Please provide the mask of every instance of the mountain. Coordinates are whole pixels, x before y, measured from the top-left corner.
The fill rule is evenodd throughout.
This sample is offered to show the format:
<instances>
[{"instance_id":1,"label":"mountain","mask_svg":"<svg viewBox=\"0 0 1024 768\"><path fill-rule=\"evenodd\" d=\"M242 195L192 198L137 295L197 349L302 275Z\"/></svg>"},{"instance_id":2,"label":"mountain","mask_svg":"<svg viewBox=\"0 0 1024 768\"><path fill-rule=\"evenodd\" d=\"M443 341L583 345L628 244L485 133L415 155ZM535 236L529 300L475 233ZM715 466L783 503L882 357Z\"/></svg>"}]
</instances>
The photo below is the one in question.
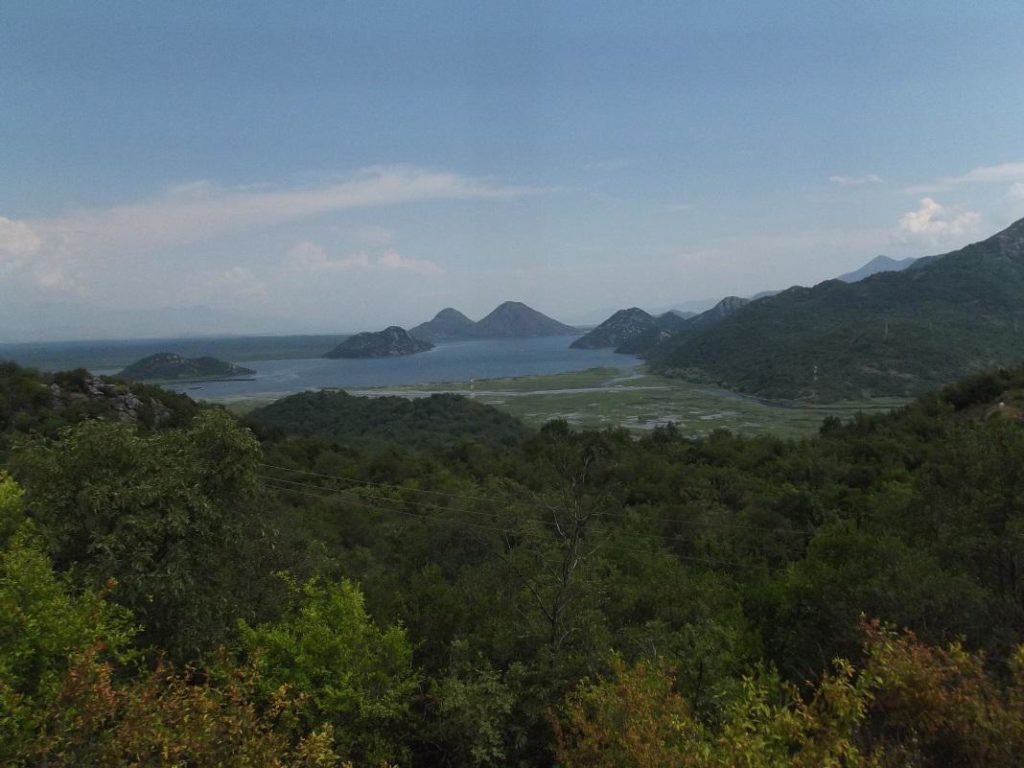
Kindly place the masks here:
<instances>
[{"instance_id":1,"label":"mountain","mask_svg":"<svg viewBox=\"0 0 1024 768\"><path fill-rule=\"evenodd\" d=\"M671 314L684 320L694 317L699 313L691 311L684 311L677 309L671 309L659 316L665 318Z\"/></svg>"},{"instance_id":2,"label":"mountain","mask_svg":"<svg viewBox=\"0 0 1024 768\"><path fill-rule=\"evenodd\" d=\"M646 332L660 328L659 320L640 308L633 307L628 309L619 310L595 328L571 343L570 348L581 349L615 348Z\"/></svg>"},{"instance_id":3,"label":"mountain","mask_svg":"<svg viewBox=\"0 0 1024 768\"><path fill-rule=\"evenodd\" d=\"M677 334L686 334L700 328L709 326L732 314L750 301L737 297L727 297L697 316L691 313L686 316L673 309L656 317L637 307L617 311L600 325L572 343L569 347L578 349L611 348L617 353L643 355L656 346L664 343Z\"/></svg>"},{"instance_id":4,"label":"mountain","mask_svg":"<svg viewBox=\"0 0 1024 768\"><path fill-rule=\"evenodd\" d=\"M428 341L461 340L488 338L517 338L570 335L579 335L581 330L555 320L520 302L505 301L478 322L474 322L457 310L450 308L443 309L431 320L416 326L409 331L410 336Z\"/></svg>"},{"instance_id":5,"label":"mountain","mask_svg":"<svg viewBox=\"0 0 1024 768\"><path fill-rule=\"evenodd\" d=\"M660 327L670 331L680 330L687 326L689 320L697 316L697 313L684 313L673 310L670 310L659 315L655 318Z\"/></svg>"},{"instance_id":6,"label":"mountain","mask_svg":"<svg viewBox=\"0 0 1024 768\"><path fill-rule=\"evenodd\" d=\"M454 339L463 339L473 335L475 323L458 310L451 308L446 308L437 313L433 319L418 325L409 330L409 335L419 339L431 342Z\"/></svg>"},{"instance_id":7,"label":"mountain","mask_svg":"<svg viewBox=\"0 0 1024 768\"><path fill-rule=\"evenodd\" d=\"M654 370L715 383L728 388L767 397L820 400L913 394L986 368L1007 365L1024 357L1024 223L1022 219L994 236L951 253L916 261L911 269L876 274L853 284L831 279L812 288L794 287L777 295L747 304L713 325L691 333L680 334L650 350L649 357Z\"/></svg>"},{"instance_id":8,"label":"mountain","mask_svg":"<svg viewBox=\"0 0 1024 768\"><path fill-rule=\"evenodd\" d=\"M901 271L909 267L917 260L912 257L896 260L884 255L879 255L858 269L839 276L835 279L848 283L857 282L878 273Z\"/></svg>"},{"instance_id":9,"label":"mountain","mask_svg":"<svg viewBox=\"0 0 1024 768\"><path fill-rule=\"evenodd\" d=\"M734 314L753 300L735 296L729 296L721 300L711 308L690 319L686 326L688 330L711 326Z\"/></svg>"},{"instance_id":10,"label":"mountain","mask_svg":"<svg viewBox=\"0 0 1024 768\"><path fill-rule=\"evenodd\" d=\"M228 378L255 374L254 370L211 357L186 358L178 354L165 352L150 355L131 364L117 374L119 378L136 381L157 381L190 380L217 378Z\"/></svg>"},{"instance_id":11,"label":"mountain","mask_svg":"<svg viewBox=\"0 0 1024 768\"><path fill-rule=\"evenodd\" d=\"M506 301L474 325L473 336L477 338L501 338L579 335L579 329L564 324L545 315L520 302Z\"/></svg>"},{"instance_id":12,"label":"mountain","mask_svg":"<svg viewBox=\"0 0 1024 768\"><path fill-rule=\"evenodd\" d=\"M324 355L325 358L375 358L405 356L427 351L435 347L432 343L419 339L412 338L402 327L391 326L379 332L362 332L348 338Z\"/></svg>"}]
</instances>

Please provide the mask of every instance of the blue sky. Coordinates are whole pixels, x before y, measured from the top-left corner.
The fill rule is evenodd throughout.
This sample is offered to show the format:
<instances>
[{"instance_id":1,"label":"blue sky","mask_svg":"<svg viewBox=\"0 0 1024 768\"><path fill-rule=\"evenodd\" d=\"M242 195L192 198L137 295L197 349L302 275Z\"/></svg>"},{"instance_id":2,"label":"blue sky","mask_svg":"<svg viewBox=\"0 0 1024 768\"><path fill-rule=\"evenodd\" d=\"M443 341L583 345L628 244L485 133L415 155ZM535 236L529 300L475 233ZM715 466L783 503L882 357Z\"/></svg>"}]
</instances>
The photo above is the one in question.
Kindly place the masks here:
<instances>
[{"instance_id":1,"label":"blue sky","mask_svg":"<svg viewBox=\"0 0 1024 768\"><path fill-rule=\"evenodd\" d=\"M943 252L994 232L1024 213L1024 68L1019 51L1024 5L1014 2L401 3L397 2L5 2L0 13L0 305L72 321L96 306L129 313L204 305L223 330L357 330L419 322L447 304L479 317L502 299L520 299L567 321L587 320L620 306L666 307L688 301L821 281L885 253L897 257Z\"/></svg>"}]
</instances>

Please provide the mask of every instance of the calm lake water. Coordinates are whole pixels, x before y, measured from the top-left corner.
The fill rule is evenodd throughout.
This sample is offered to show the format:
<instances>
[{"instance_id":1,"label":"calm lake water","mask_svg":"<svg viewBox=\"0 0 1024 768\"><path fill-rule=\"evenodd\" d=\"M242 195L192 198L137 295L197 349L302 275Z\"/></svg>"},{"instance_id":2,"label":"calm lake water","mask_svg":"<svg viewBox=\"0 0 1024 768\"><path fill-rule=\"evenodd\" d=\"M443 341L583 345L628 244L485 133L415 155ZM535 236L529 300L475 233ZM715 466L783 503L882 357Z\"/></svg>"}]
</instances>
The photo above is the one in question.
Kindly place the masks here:
<instances>
[{"instance_id":1,"label":"calm lake water","mask_svg":"<svg viewBox=\"0 0 1024 768\"><path fill-rule=\"evenodd\" d=\"M377 359L287 359L246 361L244 365L258 372L249 380L234 380L172 384L167 387L187 394L194 398L215 399L261 395L278 395L313 389L331 388L358 389L370 387L420 384L558 373L597 367L614 367L629 369L637 364L638 359L632 356L615 354L609 350L580 350L568 349L573 337L549 337L533 339L467 341L438 344L433 350L412 356Z\"/></svg>"}]
</instances>

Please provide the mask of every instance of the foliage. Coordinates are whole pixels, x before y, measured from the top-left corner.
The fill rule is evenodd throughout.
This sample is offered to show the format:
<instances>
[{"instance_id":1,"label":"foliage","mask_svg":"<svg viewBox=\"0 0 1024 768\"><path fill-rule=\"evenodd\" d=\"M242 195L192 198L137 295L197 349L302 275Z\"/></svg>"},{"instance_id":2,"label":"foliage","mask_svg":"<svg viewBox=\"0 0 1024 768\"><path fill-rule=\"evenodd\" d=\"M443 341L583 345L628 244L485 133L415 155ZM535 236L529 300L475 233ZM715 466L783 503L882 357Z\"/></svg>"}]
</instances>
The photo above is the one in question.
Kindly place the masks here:
<instances>
[{"instance_id":1,"label":"foliage","mask_svg":"<svg viewBox=\"0 0 1024 768\"><path fill-rule=\"evenodd\" d=\"M708 327L681 332L648 353L659 370L719 383L728 388L774 398L833 400L866 396L915 394L987 368L1019 362L1024 313L1020 300L1024 286L1024 219L995 236L952 253L923 260L905 271L877 274L853 284L831 279L812 288L795 287L774 296L751 302L734 315Z\"/></svg>"},{"instance_id":2,"label":"foliage","mask_svg":"<svg viewBox=\"0 0 1024 768\"><path fill-rule=\"evenodd\" d=\"M568 697L556 725L559 762L565 766L636 766L737 767L885 766L913 768L948 766L1016 766L1024 744L1024 678L1021 674L1024 646L1018 648L1011 681L1004 689L985 668L981 656L967 652L957 642L945 648L923 645L912 633L899 634L875 622L862 624L866 661L860 671L843 658L835 661L830 672L805 694L764 670L746 678L741 691L720 722L704 722L695 716L686 699L674 690L674 672L642 660L630 666L615 658L610 676L583 683Z\"/></svg>"},{"instance_id":3,"label":"foliage","mask_svg":"<svg viewBox=\"0 0 1024 768\"><path fill-rule=\"evenodd\" d=\"M210 411L197 416L190 428L142 435L130 424L90 421L63 429L59 439L20 443L11 461L15 473L27 487L26 504L45 539L57 569L68 572L78 586L100 589L112 578L119 584L113 599L130 609L144 629L143 640L157 644L178 659L192 658L215 645L234 624L234 617L250 615L258 608L269 577L252 571L266 554L267 543L258 509L256 469L260 454L256 441L224 412Z\"/></svg>"},{"instance_id":4,"label":"foliage","mask_svg":"<svg viewBox=\"0 0 1024 768\"><path fill-rule=\"evenodd\" d=\"M4 684L4 760L29 764L147 764L245 761L271 765L399 762L404 766L570 765L867 766L1011 765L1021 749L1024 534L1024 368L979 375L888 414L829 422L810 439L746 438L721 430L694 441L669 426L640 439L621 430L577 431L558 421L532 433L513 421L483 442L494 414L470 401L441 397L414 408L331 394L286 402L287 421L255 424L261 442L222 411L204 408L186 422L153 427L105 418L46 422L50 400L18 406L34 426L15 435L10 468L25 489L0 481L0 661ZM80 386L73 371L59 386Z\"/></svg>"},{"instance_id":5,"label":"foliage","mask_svg":"<svg viewBox=\"0 0 1024 768\"><path fill-rule=\"evenodd\" d=\"M292 395L249 413L248 421L262 428L280 428L291 434L315 434L350 444L392 443L427 450L446 450L464 440L472 440L494 447L516 446L525 436L525 430L518 421L496 409L459 395L435 394L425 398L380 397L376 398L355 397L342 391L320 391Z\"/></svg>"},{"instance_id":6,"label":"foliage","mask_svg":"<svg viewBox=\"0 0 1024 768\"><path fill-rule=\"evenodd\" d=\"M110 605L102 595L89 591L74 595L54 572L32 523L21 512L19 487L6 475L0 474L0 760L5 762L47 722L46 704L54 697L68 671L70 659L90 649L95 657L123 659L133 631L125 613Z\"/></svg>"},{"instance_id":7,"label":"foliage","mask_svg":"<svg viewBox=\"0 0 1024 768\"><path fill-rule=\"evenodd\" d=\"M418 683L412 664L412 650L401 627L378 628L365 612L363 595L353 583L345 580L333 585L315 581L293 586L293 603L277 623L252 627L243 623L241 630L242 645L256 660L261 673L261 694L270 700L284 687L302 695L302 704L295 714L299 731L307 732L319 723L330 723L339 751L370 765L401 753L401 728L409 708L410 698Z\"/></svg>"},{"instance_id":8,"label":"foliage","mask_svg":"<svg viewBox=\"0 0 1024 768\"><path fill-rule=\"evenodd\" d=\"M110 665L99 660L94 647L75 655L61 686L40 718L41 728L13 759L12 764L59 766L99 765L116 766L188 765L198 768L220 766L270 766L282 768L321 768L338 765L329 726L321 726L294 740L277 724L297 703L283 694L265 708L257 705L254 690L259 681L251 667L240 666L218 681L206 680L162 666L121 684Z\"/></svg>"}]
</instances>

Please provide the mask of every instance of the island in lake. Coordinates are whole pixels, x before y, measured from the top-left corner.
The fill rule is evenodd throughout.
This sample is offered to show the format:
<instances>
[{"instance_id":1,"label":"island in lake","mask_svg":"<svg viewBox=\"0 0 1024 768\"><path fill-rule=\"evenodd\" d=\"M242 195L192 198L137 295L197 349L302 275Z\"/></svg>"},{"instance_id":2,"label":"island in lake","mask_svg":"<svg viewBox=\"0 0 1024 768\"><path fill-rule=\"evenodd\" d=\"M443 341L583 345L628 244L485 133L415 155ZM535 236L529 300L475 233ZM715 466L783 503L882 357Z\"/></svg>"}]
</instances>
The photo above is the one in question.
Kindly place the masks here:
<instances>
[{"instance_id":1,"label":"island in lake","mask_svg":"<svg viewBox=\"0 0 1024 768\"><path fill-rule=\"evenodd\" d=\"M212 357L206 356L194 358L187 358L175 353L162 352L145 357L131 364L117 374L119 378L137 381L167 381L229 378L256 374L254 370Z\"/></svg>"},{"instance_id":2,"label":"island in lake","mask_svg":"<svg viewBox=\"0 0 1024 768\"><path fill-rule=\"evenodd\" d=\"M400 326L391 326L381 331L358 333L344 341L323 356L327 358L376 358L406 356L430 350L434 347L432 343L412 337Z\"/></svg>"}]
</instances>

